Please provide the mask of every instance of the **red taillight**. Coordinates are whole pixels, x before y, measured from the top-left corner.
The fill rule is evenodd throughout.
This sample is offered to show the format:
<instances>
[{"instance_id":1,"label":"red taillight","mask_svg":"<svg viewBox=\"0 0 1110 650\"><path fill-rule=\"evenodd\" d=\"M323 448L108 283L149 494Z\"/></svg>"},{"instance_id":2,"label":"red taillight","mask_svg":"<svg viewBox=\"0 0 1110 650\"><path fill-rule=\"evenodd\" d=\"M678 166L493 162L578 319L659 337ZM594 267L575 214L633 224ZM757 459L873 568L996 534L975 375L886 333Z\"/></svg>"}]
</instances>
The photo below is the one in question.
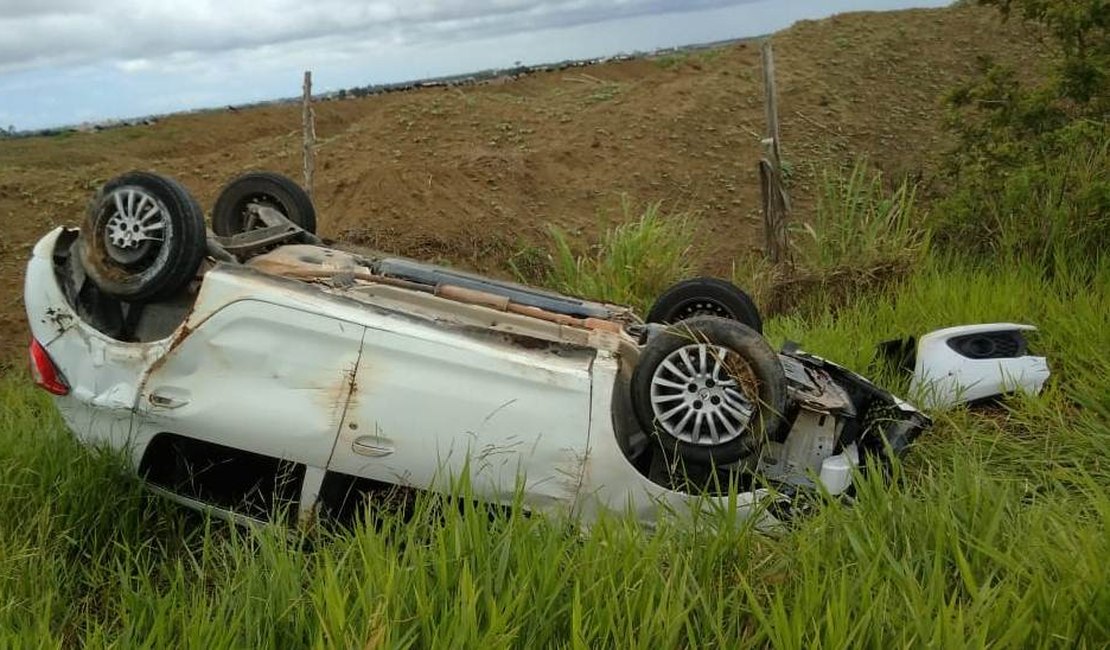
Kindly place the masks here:
<instances>
[{"instance_id":1,"label":"red taillight","mask_svg":"<svg viewBox=\"0 0 1110 650\"><path fill-rule=\"evenodd\" d=\"M31 373L35 383L50 393L57 395L67 395L70 387L43 346L33 338L29 347Z\"/></svg>"}]
</instances>

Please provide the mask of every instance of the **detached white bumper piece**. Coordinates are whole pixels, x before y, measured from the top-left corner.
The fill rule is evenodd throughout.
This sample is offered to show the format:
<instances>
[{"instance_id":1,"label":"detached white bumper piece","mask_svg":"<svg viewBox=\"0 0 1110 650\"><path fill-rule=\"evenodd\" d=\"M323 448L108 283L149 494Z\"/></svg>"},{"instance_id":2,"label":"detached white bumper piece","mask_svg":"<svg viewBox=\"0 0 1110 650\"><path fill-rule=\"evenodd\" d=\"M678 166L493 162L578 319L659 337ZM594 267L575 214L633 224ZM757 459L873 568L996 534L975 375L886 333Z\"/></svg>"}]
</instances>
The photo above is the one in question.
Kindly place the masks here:
<instances>
[{"instance_id":1,"label":"detached white bumper piece","mask_svg":"<svg viewBox=\"0 0 1110 650\"><path fill-rule=\"evenodd\" d=\"M944 408L1016 392L1037 393L1041 391L1050 374L1046 358L1029 355L1025 332L1037 330L1034 326L1009 323L996 323L953 327L932 332L921 337L917 350L915 369L911 389L929 408Z\"/></svg>"}]
</instances>

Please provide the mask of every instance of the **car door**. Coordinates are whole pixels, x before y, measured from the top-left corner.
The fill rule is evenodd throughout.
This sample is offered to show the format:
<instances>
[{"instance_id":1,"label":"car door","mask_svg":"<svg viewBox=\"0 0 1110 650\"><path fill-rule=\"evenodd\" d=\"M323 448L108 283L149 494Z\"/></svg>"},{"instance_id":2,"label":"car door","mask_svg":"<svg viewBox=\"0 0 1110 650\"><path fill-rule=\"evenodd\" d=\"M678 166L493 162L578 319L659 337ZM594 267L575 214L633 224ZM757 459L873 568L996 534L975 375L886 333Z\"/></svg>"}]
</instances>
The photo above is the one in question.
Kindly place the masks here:
<instances>
[{"instance_id":1,"label":"car door","mask_svg":"<svg viewBox=\"0 0 1110 650\"><path fill-rule=\"evenodd\" d=\"M367 328L352 395L328 470L384 482L440 490L449 489L454 481L466 478L476 496L495 501L509 501L520 480L529 506L571 505L576 497L585 465L590 425L590 365L595 354L593 350L509 338L491 333L414 320Z\"/></svg>"},{"instance_id":2,"label":"car door","mask_svg":"<svg viewBox=\"0 0 1110 650\"><path fill-rule=\"evenodd\" d=\"M257 299L237 300L222 307L177 341L164 356L153 364L141 388L135 416L141 440L166 433L323 469L329 459L347 402L365 327L300 308Z\"/></svg>"}]
</instances>

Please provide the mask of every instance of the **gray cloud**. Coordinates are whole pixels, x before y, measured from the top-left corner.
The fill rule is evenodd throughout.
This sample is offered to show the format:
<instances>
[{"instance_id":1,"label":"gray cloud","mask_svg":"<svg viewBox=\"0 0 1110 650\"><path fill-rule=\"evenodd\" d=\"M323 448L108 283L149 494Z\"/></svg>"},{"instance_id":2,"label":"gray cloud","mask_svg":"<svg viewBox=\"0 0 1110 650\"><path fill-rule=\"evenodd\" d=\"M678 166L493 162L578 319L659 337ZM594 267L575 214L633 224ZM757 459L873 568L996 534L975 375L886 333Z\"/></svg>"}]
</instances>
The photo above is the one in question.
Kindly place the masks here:
<instances>
[{"instance_id":1,"label":"gray cloud","mask_svg":"<svg viewBox=\"0 0 1110 650\"><path fill-rule=\"evenodd\" d=\"M122 69L143 69L192 54L248 50L320 39L332 42L379 41L410 45L432 40L439 42L604 21L613 18L703 9L740 4L753 0L316 0L193 0L186 2L153 2L149 0L40 0L31 5L19 0L1 0L0 9L0 72L111 61L122 62Z\"/></svg>"}]
</instances>

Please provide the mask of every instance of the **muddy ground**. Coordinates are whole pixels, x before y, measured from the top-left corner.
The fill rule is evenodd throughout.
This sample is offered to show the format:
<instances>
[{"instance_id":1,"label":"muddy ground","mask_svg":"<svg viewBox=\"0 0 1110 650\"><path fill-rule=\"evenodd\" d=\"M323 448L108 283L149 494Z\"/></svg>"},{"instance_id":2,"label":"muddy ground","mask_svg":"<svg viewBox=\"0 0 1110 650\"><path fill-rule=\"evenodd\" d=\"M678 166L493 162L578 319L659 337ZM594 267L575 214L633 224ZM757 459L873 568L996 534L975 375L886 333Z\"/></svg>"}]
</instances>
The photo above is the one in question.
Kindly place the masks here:
<instances>
[{"instance_id":1,"label":"muddy ground","mask_svg":"<svg viewBox=\"0 0 1110 650\"><path fill-rule=\"evenodd\" d=\"M726 273L737 258L757 254L760 237L758 163L764 119L758 44L741 42L721 49L545 73L476 87L422 90L317 104L319 146L315 194L321 234L389 251L504 275L511 258L523 259L547 242L547 223L567 229L583 244L621 218L621 196L637 205L660 200L671 213L688 213L697 231L695 256L705 272ZM936 169L950 143L943 127L945 92L974 73L978 56L989 55L1035 72L1044 56L1033 35L1014 25L1002 25L992 10L961 8L854 14L800 23L775 37L784 148L798 220L805 220L815 205L814 169L867 157L893 178L908 175L922 182L925 194L943 192ZM0 142L0 363L21 363L27 339L21 298L24 265L35 240L52 226L79 223L91 194L108 178L131 169L150 169L179 178L208 210L222 184L242 171L267 168L301 178L300 106L289 105L171 117L150 126Z\"/></svg>"}]
</instances>

